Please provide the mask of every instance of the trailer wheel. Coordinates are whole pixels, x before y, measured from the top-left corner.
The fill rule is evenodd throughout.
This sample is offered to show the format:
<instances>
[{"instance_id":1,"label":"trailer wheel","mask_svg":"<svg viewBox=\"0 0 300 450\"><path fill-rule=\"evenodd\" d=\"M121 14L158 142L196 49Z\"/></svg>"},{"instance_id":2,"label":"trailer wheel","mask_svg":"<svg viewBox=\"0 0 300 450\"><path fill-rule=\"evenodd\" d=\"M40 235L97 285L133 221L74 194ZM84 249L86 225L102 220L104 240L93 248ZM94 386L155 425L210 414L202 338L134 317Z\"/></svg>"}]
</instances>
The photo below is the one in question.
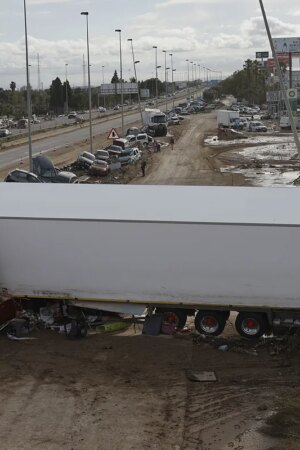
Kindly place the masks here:
<instances>
[{"instance_id":1,"label":"trailer wheel","mask_svg":"<svg viewBox=\"0 0 300 450\"><path fill-rule=\"evenodd\" d=\"M185 310L175 309L165 309L159 308L161 309L156 309L156 312L163 314L163 321L174 325L179 329L183 329L185 325L187 320L187 313Z\"/></svg>"},{"instance_id":2,"label":"trailer wheel","mask_svg":"<svg viewBox=\"0 0 300 450\"><path fill-rule=\"evenodd\" d=\"M256 339L260 338L264 334L265 334L268 329L268 325L266 317L262 314L253 312L240 312L237 317L235 323L235 327L238 333L243 337L250 339Z\"/></svg>"},{"instance_id":3,"label":"trailer wheel","mask_svg":"<svg viewBox=\"0 0 300 450\"><path fill-rule=\"evenodd\" d=\"M198 332L205 335L212 336L216 336L220 335L223 331L225 327L227 319L226 315L221 312L217 311L198 311L195 320L195 327Z\"/></svg>"}]
</instances>

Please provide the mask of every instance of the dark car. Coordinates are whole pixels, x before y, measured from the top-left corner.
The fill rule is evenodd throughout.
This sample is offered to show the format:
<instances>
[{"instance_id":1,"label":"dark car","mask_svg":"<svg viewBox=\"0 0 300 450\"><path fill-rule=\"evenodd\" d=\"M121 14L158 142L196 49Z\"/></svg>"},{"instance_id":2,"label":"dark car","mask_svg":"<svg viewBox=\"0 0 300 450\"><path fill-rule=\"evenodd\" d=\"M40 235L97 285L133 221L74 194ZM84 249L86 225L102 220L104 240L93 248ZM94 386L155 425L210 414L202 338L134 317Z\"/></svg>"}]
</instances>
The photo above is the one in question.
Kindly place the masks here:
<instances>
[{"instance_id":1,"label":"dark car","mask_svg":"<svg viewBox=\"0 0 300 450\"><path fill-rule=\"evenodd\" d=\"M0 137L8 137L11 133L8 129L0 129Z\"/></svg>"},{"instance_id":2,"label":"dark car","mask_svg":"<svg viewBox=\"0 0 300 450\"><path fill-rule=\"evenodd\" d=\"M25 170L17 169L14 170L8 174L4 180L6 182L11 182L30 183L42 183L42 181L33 173L29 172Z\"/></svg>"},{"instance_id":3,"label":"dark car","mask_svg":"<svg viewBox=\"0 0 300 450\"><path fill-rule=\"evenodd\" d=\"M48 183L72 183L77 182L77 177L74 173L65 171L61 171L55 167L52 162L49 158L45 156L40 155L32 158L33 164L33 171L38 177L41 180Z\"/></svg>"},{"instance_id":4,"label":"dark car","mask_svg":"<svg viewBox=\"0 0 300 450\"><path fill-rule=\"evenodd\" d=\"M110 171L109 164L105 161L99 159L95 159L95 160L91 166L90 165L89 172L93 175L105 176L108 175Z\"/></svg>"}]
</instances>

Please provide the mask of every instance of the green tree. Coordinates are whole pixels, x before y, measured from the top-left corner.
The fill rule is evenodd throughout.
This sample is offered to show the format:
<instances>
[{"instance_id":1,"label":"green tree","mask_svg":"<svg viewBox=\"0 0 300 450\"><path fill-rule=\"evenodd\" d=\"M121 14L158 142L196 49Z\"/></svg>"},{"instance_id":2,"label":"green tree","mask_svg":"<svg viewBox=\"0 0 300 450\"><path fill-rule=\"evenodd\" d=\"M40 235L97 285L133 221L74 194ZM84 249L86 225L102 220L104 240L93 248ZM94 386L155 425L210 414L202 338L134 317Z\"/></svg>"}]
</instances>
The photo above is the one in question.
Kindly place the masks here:
<instances>
[{"instance_id":1,"label":"green tree","mask_svg":"<svg viewBox=\"0 0 300 450\"><path fill-rule=\"evenodd\" d=\"M114 84L118 83L120 80L117 73L117 70L115 70L114 74L111 80L111 83Z\"/></svg>"},{"instance_id":2,"label":"green tree","mask_svg":"<svg viewBox=\"0 0 300 450\"><path fill-rule=\"evenodd\" d=\"M63 113L64 107L64 99L63 86L59 77L56 78L56 79L52 81L52 83L50 87L50 109L56 113L56 114L60 114Z\"/></svg>"},{"instance_id":3,"label":"green tree","mask_svg":"<svg viewBox=\"0 0 300 450\"><path fill-rule=\"evenodd\" d=\"M11 81L10 86L11 91L14 92L15 92L16 88L16 83L13 81Z\"/></svg>"}]
</instances>

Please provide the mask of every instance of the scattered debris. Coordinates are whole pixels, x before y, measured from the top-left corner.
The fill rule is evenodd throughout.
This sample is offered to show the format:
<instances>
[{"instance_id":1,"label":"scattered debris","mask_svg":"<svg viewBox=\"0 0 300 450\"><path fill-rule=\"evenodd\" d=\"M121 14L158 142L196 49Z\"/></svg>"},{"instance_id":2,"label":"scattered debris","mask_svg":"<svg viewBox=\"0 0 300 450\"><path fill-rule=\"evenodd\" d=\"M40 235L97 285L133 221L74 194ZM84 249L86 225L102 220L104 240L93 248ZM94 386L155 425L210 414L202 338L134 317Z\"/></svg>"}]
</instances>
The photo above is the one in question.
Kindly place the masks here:
<instances>
[{"instance_id":1,"label":"scattered debris","mask_svg":"<svg viewBox=\"0 0 300 450\"><path fill-rule=\"evenodd\" d=\"M206 371L200 372L195 372L189 369L186 370L186 375L189 380L195 382L216 382L217 380L217 378L215 372L210 372Z\"/></svg>"}]
</instances>

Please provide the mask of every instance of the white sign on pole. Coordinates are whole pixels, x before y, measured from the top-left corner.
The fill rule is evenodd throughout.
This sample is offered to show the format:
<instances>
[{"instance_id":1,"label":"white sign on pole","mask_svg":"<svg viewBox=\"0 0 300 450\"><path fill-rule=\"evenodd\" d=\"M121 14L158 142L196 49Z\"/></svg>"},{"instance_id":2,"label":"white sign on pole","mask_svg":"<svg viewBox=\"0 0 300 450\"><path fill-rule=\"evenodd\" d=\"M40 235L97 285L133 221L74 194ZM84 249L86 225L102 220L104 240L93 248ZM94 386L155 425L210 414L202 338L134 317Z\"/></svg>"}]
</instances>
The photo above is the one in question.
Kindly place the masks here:
<instances>
[{"instance_id":1,"label":"white sign on pole","mask_svg":"<svg viewBox=\"0 0 300 450\"><path fill-rule=\"evenodd\" d=\"M112 83L110 84L102 84L100 87L100 94L111 95L121 94L121 83ZM136 83L123 83L123 94L137 94L138 92L138 84Z\"/></svg>"},{"instance_id":2,"label":"white sign on pole","mask_svg":"<svg viewBox=\"0 0 300 450\"><path fill-rule=\"evenodd\" d=\"M288 52L295 53L299 53L300 51L300 37L293 37L289 38L274 38L273 41L276 53L290 53Z\"/></svg>"},{"instance_id":3,"label":"white sign on pole","mask_svg":"<svg viewBox=\"0 0 300 450\"><path fill-rule=\"evenodd\" d=\"M115 128L112 128L108 136L108 139L119 139L119 136Z\"/></svg>"},{"instance_id":4,"label":"white sign on pole","mask_svg":"<svg viewBox=\"0 0 300 450\"><path fill-rule=\"evenodd\" d=\"M148 89L141 89L140 92L141 98L150 98L150 90Z\"/></svg>"}]
</instances>

